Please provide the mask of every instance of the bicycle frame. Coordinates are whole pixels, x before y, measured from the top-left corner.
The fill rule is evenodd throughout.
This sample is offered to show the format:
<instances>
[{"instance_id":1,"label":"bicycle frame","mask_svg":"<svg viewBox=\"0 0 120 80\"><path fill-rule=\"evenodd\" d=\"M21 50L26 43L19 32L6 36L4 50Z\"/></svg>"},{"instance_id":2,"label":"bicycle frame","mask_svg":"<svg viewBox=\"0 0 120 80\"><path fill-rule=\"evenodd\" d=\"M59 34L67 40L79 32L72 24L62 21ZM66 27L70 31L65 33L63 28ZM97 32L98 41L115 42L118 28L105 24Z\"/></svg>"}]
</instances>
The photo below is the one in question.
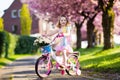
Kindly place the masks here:
<instances>
[{"instance_id":1,"label":"bicycle frame","mask_svg":"<svg viewBox=\"0 0 120 80\"><path fill-rule=\"evenodd\" d=\"M47 60L50 60L48 62L50 62L53 59L56 62L56 67L58 69L59 66L63 66L63 65L61 65L63 63L63 56L56 56L56 52L55 51L53 51L53 47L52 47L52 44L49 44L50 47L51 47L51 50L50 53L42 54L43 57L46 58ZM65 50L63 50L64 51L63 54L65 57L66 60L68 59L68 56L74 55L75 56L78 57L79 55L77 54L77 52L71 53L67 56ZM52 64L50 64L50 68L52 66ZM60 65L58 66L58 65ZM64 65L65 66L65 65Z\"/></svg>"},{"instance_id":2,"label":"bicycle frame","mask_svg":"<svg viewBox=\"0 0 120 80\"><path fill-rule=\"evenodd\" d=\"M63 56L56 56L56 52L54 51L53 51L51 43L49 46L51 47L51 51L48 53L42 53L42 56L50 61L51 59L51 58L55 61L60 64L62 64L63 60L62 62L63 58L62 60ZM64 54L66 59L67 59L66 53L62 53Z\"/></svg>"}]
</instances>

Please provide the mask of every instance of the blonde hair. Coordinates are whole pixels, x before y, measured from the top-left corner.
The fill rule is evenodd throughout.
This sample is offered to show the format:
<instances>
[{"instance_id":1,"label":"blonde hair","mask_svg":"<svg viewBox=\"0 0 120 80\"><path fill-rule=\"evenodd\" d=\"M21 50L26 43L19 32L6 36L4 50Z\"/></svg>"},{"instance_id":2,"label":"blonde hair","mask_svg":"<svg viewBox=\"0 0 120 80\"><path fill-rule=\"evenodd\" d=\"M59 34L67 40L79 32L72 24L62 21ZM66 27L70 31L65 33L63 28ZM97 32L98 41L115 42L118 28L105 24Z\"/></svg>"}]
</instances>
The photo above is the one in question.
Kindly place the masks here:
<instances>
[{"instance_id":1,"label":"blonde hair","mask_svg":"<svg viewBox=\"0 0 120 80\"><path fill-rule=\"evenodd\" d=\"M59 17L59 22L58 20L57 26L58 28L62 28L61 27L60 21L61 17L65 17L67 22L66 23L66 28L68 26L69 22L67 17L63 15Z\"/></svg>"}]
</instances>

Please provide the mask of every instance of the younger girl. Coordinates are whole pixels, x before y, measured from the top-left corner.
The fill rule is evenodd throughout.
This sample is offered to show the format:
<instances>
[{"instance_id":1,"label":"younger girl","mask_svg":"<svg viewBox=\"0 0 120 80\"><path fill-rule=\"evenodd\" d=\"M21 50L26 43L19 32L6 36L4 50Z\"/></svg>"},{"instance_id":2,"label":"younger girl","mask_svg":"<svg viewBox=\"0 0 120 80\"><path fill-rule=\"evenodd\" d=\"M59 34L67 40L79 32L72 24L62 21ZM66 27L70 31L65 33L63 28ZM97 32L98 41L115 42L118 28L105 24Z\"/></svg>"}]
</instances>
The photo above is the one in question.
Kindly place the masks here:
<instances>
[{"instance_id":1,"label":"younger girl","mask_svg":"<svg viewBox=\"0 0 120 80\"><path fill-rule=\"evenodd\" d=\"M57 28L53 31L46 35L48 36L55 35L53 34L58 34L57 39L55 39L59 41L58 42L55 47L55 49L57 53L55 54L60 55L61 52L63 56L63 66L67 65L66 64L66 59L65 59L68 54L73 52L73 50L71 46L70 45L71 40L70 42L71 36L70 38L71 32L71 28L68 22L68 20L65 16L61 16L59 19L57 26Z\"/></svg>"}]
</instances>

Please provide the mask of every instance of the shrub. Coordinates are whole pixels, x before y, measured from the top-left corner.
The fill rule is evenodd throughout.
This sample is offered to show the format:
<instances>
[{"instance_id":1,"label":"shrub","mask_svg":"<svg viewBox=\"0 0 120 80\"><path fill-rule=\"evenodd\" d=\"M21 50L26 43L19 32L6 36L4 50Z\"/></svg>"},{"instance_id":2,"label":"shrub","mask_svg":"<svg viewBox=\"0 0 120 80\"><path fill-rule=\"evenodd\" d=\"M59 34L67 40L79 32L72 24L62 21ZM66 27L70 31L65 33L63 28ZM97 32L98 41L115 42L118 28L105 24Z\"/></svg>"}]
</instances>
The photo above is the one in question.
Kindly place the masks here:
<instances>
[{"instance_id":1,"label":"shrub","mask_svg":"<svg viewBox=\"0 0 120 80\"><path fill-rule=\"evenodd\" d=\"M6 31L2 31L1 33L0 31L0 57L4 57L8 58L12 55L14 55L14 51L16 46L16 43L18 39L18 36L16 35L14 35Z\"/></svg>"},{"instance_id":2,"label":"shrub","mask_svg":"<svg viewBox=\"0 0 120 80\"><path fill-rule=\"evenodd\" d=\"M19 41L18 39L17 45L15 49L15 53L17 54L28 53L36 53L38 48L35 46L33 46L33 43L36 38L35 37L25 36L19 36Z\"/></svg>"},{"instance_id":3,"label":"shrub","mask_svg":"<svg viewBox=\"0 0 120 80\"><path fill-rule=\"evenodd\" d=\"M4 52L4 48L5 40L5 33L1 31L0 32L0 56L1 58Z\"/></svg>"},{"instance_id":4,"label":"shrub","mask_svg":"<svg viewBox=\"0 0 120 80\"><path fill-rule=\"evenodd\" d=\"M15 53L16 44L18 40L18 36L10 33L8 33L8 37L7 38L9 39L6 39L10 41L7 41L8 45L8 54L9 52L8 57L11 55L14 55Z\"/></svg>"}]
</instances>

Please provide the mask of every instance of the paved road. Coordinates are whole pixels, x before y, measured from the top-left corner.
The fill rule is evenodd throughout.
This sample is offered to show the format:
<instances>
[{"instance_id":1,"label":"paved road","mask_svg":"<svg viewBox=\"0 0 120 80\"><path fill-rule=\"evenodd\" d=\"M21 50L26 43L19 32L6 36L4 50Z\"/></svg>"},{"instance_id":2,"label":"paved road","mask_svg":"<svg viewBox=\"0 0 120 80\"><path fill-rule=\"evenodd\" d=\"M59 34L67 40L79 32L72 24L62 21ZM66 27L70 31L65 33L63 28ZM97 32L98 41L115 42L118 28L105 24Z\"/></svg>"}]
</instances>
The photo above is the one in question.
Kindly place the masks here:
<instances>
[{"instance_id":1,"label":"paved road","mask_svg":"<svg viewBox=\"0 0 120 80\"><path fill-rule=\"evenodd\" d=\"M88 77L86 77L84 71L82 75L78 76L68 76L67 74L63 75L60 74L59 71L56 70L52 71L52 72L49 77L42 79L39 78L35 73L34 67L36 60L38 57L36 56L31 56L33 57L29 57L21 59L15 61L11 64L7 65L5 68L1 69L0 70L0 80L98 80L94 78L95 79ZM104 80L102 79L98 79L101 80Z\"/></svg>"}]
</instances>

